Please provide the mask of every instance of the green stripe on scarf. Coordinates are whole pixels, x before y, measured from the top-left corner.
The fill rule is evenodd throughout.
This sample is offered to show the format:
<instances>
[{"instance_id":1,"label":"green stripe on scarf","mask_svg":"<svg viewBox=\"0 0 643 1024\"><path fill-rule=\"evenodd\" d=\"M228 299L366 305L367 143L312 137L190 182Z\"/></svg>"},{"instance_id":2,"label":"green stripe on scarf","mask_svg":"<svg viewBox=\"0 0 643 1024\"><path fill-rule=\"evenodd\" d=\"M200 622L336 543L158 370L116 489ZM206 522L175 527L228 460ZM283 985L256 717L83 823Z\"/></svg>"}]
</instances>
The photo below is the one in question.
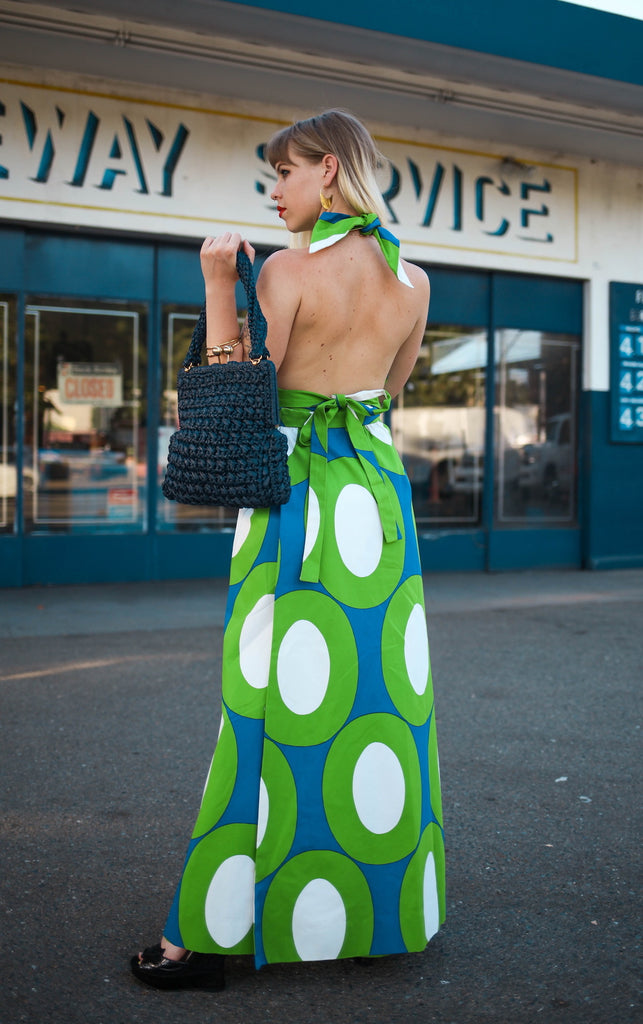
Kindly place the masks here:
<instances>
[{"instance_id":1,"label":"green stripe on scarf","mask_svg":"<svg viewBox=\"0 0 643 1024\"><path fill-rule=\"evenodd\" d=\"M376 214L372 213L352 216L339 213L322 212L312 231L309 252L313 253L321 250L337 242L353 229L358 229L363 235L374 235L389 266L400 281L409 287L413 287L402 265L398 239L384 228Z\"/></svg>"}]
</instances>

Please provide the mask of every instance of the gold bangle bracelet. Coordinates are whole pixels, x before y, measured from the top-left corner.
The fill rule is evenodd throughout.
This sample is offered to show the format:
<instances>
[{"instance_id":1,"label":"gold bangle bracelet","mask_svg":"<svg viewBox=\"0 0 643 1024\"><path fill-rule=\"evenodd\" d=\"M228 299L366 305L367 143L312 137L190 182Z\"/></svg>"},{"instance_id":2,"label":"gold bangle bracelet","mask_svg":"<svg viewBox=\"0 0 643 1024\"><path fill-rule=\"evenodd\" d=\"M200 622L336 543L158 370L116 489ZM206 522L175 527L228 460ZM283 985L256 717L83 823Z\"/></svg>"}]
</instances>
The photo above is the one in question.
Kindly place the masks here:
<instances>
[{"instance_id":1,"label":"gold bangle bracelet","mask_svg":"<svg viewBox=\"0 0 643 1024\"><path fill-rule=\"evenodd\" d=\"M206 354L208 358L218 358L221 362L221 356L225 355L228 361L235 348L241 343L241 339L238 338L224 344L210 347L206 347Z\"/></svg>"}]
</instances>

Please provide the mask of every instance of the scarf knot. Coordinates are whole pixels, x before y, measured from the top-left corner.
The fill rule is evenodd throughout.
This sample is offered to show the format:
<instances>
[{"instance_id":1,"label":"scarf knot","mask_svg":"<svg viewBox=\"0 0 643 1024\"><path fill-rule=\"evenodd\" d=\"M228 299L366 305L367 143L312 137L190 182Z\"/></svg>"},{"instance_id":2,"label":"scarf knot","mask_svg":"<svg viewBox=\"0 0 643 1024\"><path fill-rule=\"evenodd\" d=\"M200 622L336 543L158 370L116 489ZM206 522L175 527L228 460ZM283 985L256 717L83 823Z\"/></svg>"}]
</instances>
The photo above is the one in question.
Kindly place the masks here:
<instances>
[{"instance_id":1,"label":"scarf knot","mask_svg":"<svg viewBox=\"0 0 643 1024\"><path fill-rule=\"evenodd\" d=\"M355 228L362 234L371 235L376 239L389 266L400 281L409 287L413 287L401 262L399 241L393 234L383 227L377 215L372 213L351 216L339 213L322 212L312 231L309 252L314 253L334 244Z\"/></svg>"}]
</instances>

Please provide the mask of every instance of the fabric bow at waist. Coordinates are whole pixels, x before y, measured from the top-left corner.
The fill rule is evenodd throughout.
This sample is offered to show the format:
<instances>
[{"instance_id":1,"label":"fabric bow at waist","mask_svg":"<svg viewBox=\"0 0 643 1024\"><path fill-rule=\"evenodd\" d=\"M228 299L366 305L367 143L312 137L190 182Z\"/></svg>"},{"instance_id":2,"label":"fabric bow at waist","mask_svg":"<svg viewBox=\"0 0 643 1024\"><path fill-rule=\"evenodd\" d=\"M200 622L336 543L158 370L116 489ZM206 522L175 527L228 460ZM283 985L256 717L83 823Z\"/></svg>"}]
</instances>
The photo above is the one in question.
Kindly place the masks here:
<instances>
[{"instance_id":1,"label":"fabric bow at waist","mask_svg":"<svg viewBox=\"0 0 643 1024\"><path fill-rule=\"evenodd\" d=\"M298 427L297 444L309 450L309 485L319 502L319 520L316 540L311 543L313 510L310 494L306 514L306 541L300 579L305 582L318 582L320 571L328 501L326 491L329 446L327 433L331 427L344 427L364 475L364 483L377 503L384 540L388 543L398 540L401 535L398 529L395 508L372 447L372 433L364 427L379 418L390 406L390 397L386 391L361 392L355 395L340 395L326 396L315 393L280 389L279 394L282 423L287 427Z\"/></svg>"}]
</instances>

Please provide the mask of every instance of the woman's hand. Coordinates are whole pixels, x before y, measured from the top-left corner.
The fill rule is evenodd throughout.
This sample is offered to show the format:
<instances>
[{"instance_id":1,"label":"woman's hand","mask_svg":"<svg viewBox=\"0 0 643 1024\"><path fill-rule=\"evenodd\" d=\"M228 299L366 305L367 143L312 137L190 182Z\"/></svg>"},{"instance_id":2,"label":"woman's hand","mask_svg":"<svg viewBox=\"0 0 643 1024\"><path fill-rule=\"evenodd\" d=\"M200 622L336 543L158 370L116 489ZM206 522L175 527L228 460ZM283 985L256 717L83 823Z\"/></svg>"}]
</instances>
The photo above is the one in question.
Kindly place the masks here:
<instances>
[{"instance_id":1,"label":"woman's hand","mask_svg":"<svg viewBox=\"0 0 643 1024\"><path fill-rule=\"evenodd\" d=\"M237 252L242 249L253 263L255 255L254 247L238 233L226 232L216 237L209 236L204 240L200 254L201 266L207 292L210 287L215 288L227 282L236 282L237 278L236 263Z\"/></svg>"},{"instance_id":2,"label":"woman's hand","mask_svg":"<svg viewBox=\"0 0 643 1024\"><path fill-rule=\"evenodd\" d=\"M253 262L255 253L253 247L237 233L226 232L220 236L206 238L202 246L200 255L202 271L205 283L207 331L206 347L213 347L235 343L239 335L239 328L235 295L235 288L238 277L236 266L236 254L241 248ZM236 360L242 358L242 348L238 345L232 358Z\"/></svg>"}]
</instances>

